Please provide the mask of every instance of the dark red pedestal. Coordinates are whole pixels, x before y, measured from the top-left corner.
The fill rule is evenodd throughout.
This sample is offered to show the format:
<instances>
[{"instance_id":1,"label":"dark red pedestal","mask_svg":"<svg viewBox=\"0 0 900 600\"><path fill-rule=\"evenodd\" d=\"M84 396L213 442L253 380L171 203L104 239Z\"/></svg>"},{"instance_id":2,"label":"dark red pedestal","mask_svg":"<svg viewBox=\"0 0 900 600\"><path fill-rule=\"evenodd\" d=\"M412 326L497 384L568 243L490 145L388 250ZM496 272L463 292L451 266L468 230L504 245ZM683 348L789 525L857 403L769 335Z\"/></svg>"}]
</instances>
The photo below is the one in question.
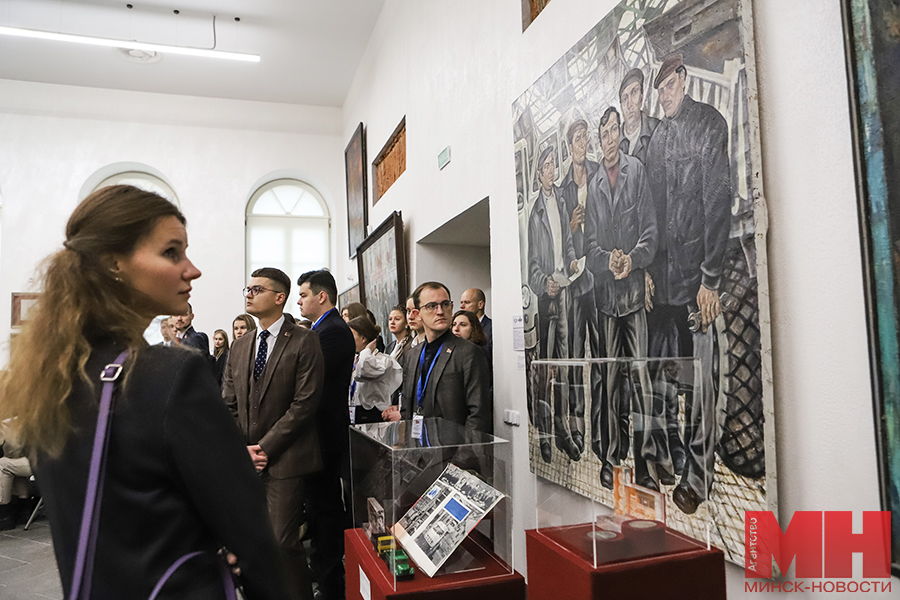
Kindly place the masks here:
<instances>
[{"instance_id":1,"label":"dark red pedestal","mask_svg":"<svg viewBox=\"0 0 900 600\"><path fill-rule=\"evenodd\" d=\"M518 572L509 573L506 566L494 555L469 538L463 541L463 547L484 565L485 569L430 578L418 570L412 580L398 581L396 590L393 589L393 577L389 572L386 563L375 552L372 544L361 529L345 530L346 600L361 600L360 589L360 569L370 582L371 600L385 600L396 598L407 600L456 600L462 598L469 600L525 600L525 580Z\"/></svg>"},{"instance_id":2,"label":"dark red pedestal","mask_svg":"<svg viewBox=\"0 0 900 600\"><path fill-rule=\"evenodd\" d=\"M574 534L571 528L562 528L562 535L555 535L553 530L526 530L529 600L582 600L608 598L621 600L726 600L724 554L718 549L707 550L681 534L668 530L658 553L635 556L625 553L595 568L580 551L573 551L565 541ZM581 533L586 534L592 528L588 524Z\"/></svg>"}]
</instances>

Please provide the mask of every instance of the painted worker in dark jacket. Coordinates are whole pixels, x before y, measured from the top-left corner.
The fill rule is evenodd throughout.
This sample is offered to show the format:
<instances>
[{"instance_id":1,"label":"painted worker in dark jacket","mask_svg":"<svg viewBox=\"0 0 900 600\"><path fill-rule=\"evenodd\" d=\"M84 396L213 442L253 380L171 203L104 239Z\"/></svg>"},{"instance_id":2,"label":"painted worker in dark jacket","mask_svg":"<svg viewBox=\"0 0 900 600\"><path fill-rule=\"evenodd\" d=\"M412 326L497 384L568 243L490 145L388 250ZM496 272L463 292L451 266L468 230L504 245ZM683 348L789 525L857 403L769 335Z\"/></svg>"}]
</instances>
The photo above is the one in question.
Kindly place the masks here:
<instances>
[{"instance_id":1,"label":"painted worker in dark jacket","mask_svg":"<svg viewBox=\"0 0 900 600\"><path fill-rule=\"evenodd\" d=\"M681 54L673 54L665 59L654 82L665 116L652 136L647 156L647 169L658 222L666 226L661 230L657 254L648 271L650 356L697 356L701 359L702 391L699 398L690 393L686 407L686 430L687 456L680 482L673 493L673 500L684 513L692 514L707 497L714 473L714 452L716 441L716 419L712 380L713 348L716 318L721 312L719 296L730 226L732 196L728 147L728 129L725 119L713 106L694 100L685 93L687 74ZM699 310L702 320L702 328L693 334L687 326L688 313Z\"/></svg>"}]
</instances>

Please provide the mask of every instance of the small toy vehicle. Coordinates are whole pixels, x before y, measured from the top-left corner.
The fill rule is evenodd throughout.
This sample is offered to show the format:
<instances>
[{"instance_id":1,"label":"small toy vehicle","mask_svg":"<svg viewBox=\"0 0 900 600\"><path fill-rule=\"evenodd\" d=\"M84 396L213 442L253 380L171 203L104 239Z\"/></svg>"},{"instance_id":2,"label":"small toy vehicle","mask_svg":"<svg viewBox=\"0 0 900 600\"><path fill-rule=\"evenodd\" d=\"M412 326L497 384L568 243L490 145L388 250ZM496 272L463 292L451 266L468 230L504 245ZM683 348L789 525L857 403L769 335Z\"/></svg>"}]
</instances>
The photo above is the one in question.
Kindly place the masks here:
<instances>
[{"instance_id":1,"label":"small toy vehicle","mask_svg":"<svg viewBox=\"0 0 900 600\"><path fill-rule=\"evenodd\" d=\"M386 535L377 537L376 542L376 550L380 556L386 552L392 550L396 548L394 537L390 535Z\"/></svg>"},{"instance_id":2,"label":"small toy vehicle","mask_svg":"<svg viewBox=\"0 0 900 600\"><path fill-rule=\"evenodd\" d=\"M397 580L408 580L413 578L415 573L415 569L410 563L408 555L402 550L397 550L393 555L392 561L389 558L389 564Z\"/></svg>"}]
</instances>

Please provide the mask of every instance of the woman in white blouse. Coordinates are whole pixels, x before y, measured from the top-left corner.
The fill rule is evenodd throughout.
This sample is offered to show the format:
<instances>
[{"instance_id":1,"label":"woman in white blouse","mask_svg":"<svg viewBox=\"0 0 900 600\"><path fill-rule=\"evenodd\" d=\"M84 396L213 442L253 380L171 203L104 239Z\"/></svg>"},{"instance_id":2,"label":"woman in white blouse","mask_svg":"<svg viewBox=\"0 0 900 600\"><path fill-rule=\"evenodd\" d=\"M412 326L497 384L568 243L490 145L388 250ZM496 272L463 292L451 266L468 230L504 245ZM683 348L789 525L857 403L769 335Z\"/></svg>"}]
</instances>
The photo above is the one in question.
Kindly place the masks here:
<instances>
[{"instance_id":1,"label":"woman in white blouse","mask_svg":"<svg viewBox=\"0 0 900 600\"><path fill-rule=\"evenodd\" d=\"M401 365L388 354L379 352L376 348L377 329L367 317L355 317L348 322L356 343L357 357L350 389L350 401L351 422L359 423L382 422L382 413L391 406L391 395L401 385L403 374Z\"/></svg>"}]
</instances>

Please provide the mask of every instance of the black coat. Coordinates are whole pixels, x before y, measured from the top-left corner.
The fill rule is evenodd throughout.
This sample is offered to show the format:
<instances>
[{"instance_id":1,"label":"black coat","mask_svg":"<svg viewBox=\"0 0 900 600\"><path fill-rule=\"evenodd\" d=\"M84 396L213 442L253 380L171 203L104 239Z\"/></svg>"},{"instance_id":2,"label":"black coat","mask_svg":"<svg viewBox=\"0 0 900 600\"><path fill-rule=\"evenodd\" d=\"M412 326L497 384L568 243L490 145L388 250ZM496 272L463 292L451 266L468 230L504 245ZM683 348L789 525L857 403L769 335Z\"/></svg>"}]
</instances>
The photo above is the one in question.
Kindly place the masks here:
<instances>
[{"instance_id":1,"label":"black coat","mask_svg":"<svg viewBox=\"0 0 900 600\"><path fill-rule=\"evenodd\" d=\"M91 597L145 600L166 569L182 555L199 549L214 552L225 545L241 559L242 580L249 599L288 597L280 557L268 518L265 494L234 421L226 408L204 357L185 349L151 346L140 350L123 392L120 379L115 396ZM35 471L50 520L53 542L65 597L69 595L99 403L101 369L118 355L121 349L111 342L97 343L85 369L95 386L92 390L78 377L67 401L75 428L59 459L38 456ZM222 599L220 573L210 558L192 559L176 571L160 598Z\"/></svg>"},{"instance_id":2,"label":"black coat","mask_svg":"<svg viewBox=\"0 0 900 600\"><path fill-rule=\"evenodd\" d=\"M631 151L631 141L624 135L624 124L621 131L621 140L618 148L623 152L636 158L645 164L650 141L654 132L660 121L659 119L649 116L642 110L641 113L641 132L638 138L634 151Z\"/></svg>"},{"instance_id":3,"label":"black coat","mask_svg":"<svg viewBox=\"0 0 900 600\"><path fill-rule=\"evenodd\" d=\"M180 342L184 345L195 348L205 355L209 355L209 342L208 337L205 333L195 331L191 325L185 332Z\"/></svg>"},{"instance_id":4,"label":"black coat","mask_svg":"<svg viewBox=\"0 0 900 600\"><path fill-rule=\"evenodd\" d=\"M567 217L564 225L570 232L575 257L579 259L587 254L587 250L584 239L584 227L579 227L575 232L571 232L569 225L573 211L578 205L578 186L574 178L574 163L560 184L560 195L563 201ZM591 272L584 272L579 278L574 281L570 287L570 293L575 297L582 296L587 293L593 293L594 280ZM599 163L585 158L586 177L588 185L599 169Z\"/></svg>"},{"instance_id":5,"label":"black coat","mask_svg":"<svg viewBox=\"0 0 900 600\"><path fill-rule=\"evenodd\" d=\"M636 312L644 307L645 289L644 270L652 261L657 246L657 222L643 165L638 160L619 151L619 172L614 191L610 190L609 177L605 168L600 169L589 184L586 208L585 232L588 267L594 275L595 289L598 309L609 316L620 317ZM632 257L632 270L625 279L616 280L609 268L610 254L615 248Z\"/></svg>"},{"instance_id":6,"label":"black coat","mask_svg":"<svg viewBox=\"0 0 900 600\"><path fill-rule=\"evenodd\" d=\"M553 240L550 223L547 213L546 197L541 190L531 212L528 226L529 284L534 294L539 297L546 296L546 278L555 272ZM572 243L572 238L564 201L560 196L559 188L554 185L554 192L559 210L562 240L563 270L567 275L570 263L576 258Z\"/></svg>"},{"instance_id":7,"label":"black coat","mask_svg":"<svg viewBox=\"0 0 900 600\"><path fill-rule=\"evenodd\" d=\"M649 269L656 288L654 303L673 305L696 304L696 297L701 283L710 290L719 289L730 228L732 194L728 150L728 127L722 115L713 107L685 96L679 111L673 118L666 118L657 127L650 142L646 166L660 231L656 256Z\"/></svg>"},{"instance_id":8,"label":"black coat","mask_svg":"<svg viewBox=\"0 0 900 600\"><path fill-rule=\"evenodd\" d=\"M355 357L355 342L352 332L336 309L331 309L313 329L318 335L324 358L325 370L323 390L316 418L319 439L322 452L341 453L348 453L349 441L349 391Z\"/></svg>"}]
</instances>

